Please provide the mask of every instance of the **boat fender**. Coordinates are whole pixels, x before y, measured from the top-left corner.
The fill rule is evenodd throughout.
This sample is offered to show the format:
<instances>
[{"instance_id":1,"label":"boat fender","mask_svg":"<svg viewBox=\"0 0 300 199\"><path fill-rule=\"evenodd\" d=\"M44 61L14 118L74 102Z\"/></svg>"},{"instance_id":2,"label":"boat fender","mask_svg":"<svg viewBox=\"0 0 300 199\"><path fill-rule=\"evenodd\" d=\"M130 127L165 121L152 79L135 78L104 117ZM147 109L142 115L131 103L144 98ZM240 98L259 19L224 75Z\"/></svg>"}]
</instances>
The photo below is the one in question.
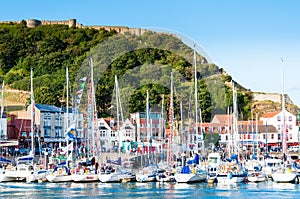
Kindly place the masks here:
<instances>
[{"instance_id":1,"label":"boat fender","mask_svg":"<svg viewBox=\"0 0 300 199\"><path fill-rule=\"evenodd\" d=\"M231 171L229 173L229 178L232 179L233 175Z\"/></svg>"},{"instance_id":2,"label":"boat fender","mask_svg":"<svg viewBox=\"0 0 300 199\"><path fill-rule=\"evenodd\" d=\"M195 167L192 172L194 174L198 173L197 172L197 169Z\"/></svg>"}]
</instances>

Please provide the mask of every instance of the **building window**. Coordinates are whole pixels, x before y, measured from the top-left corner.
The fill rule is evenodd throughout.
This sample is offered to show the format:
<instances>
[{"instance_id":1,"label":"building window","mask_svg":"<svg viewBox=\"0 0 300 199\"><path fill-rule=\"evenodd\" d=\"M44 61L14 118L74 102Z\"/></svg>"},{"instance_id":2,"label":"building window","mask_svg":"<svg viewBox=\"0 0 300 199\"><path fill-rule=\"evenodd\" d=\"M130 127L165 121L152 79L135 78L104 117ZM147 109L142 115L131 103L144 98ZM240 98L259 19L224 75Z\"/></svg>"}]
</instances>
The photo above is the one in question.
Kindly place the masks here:
<instances>
[{"instance_id":1,"label":"building window","mask_svg":"<svg viewBox=\"0 0 300 199\"><path fill-rule=\"evenodd\" d=\"M289 134L289 136L290 138L288 139L292 139L293 135L292 137L292 134Z\"/></svg>"},{"instance_id":2,"label":"building window","mask_svg":"<svg viewBox=\"0 0 300 199\"><path fill-rule=\"evenodd\" d=\"M225 138L226 141L228 141L228 135L226 135Z\"/></svg>"},{"instance_id":3,"label":"building window","mask_svg":"<svg viewBox=\"0 0 300 199\"><path fill-rule=\"evenodd\" d=\"M115 132L113 130L111 133L111 137L115 137Z\"/></svg>"},{"instance_id":4,"label":"building window","mask_svg":"<svg viewBox=\"0 0 300 199\"><path fill-rule=\"evenodd\" d=\"M55 117L55 126L62 126L62 121L60 117Z\"/></svg>"},{"instance_id":5,"label":"building window","mask_svg":"<svg viewBox=\"0 0 300 199\"><path fill-rule=\"evenodd\" d=\"M43 120L44 123L44 126L51 126L51 118L46 118L48 117L44 118L44 122Z\"/></svg>"},{"instance_id":6,"label":"building window","mask_svg":"<svg viewBox=\"0 0 300 199\"><path fill-rule=\"evenodd\" d=\"M274 134L271 134L271 139L274 139Z\"/></svg>"},{"instance_id":7,"label":"building window","mask_svg":"<svg viewBox=\"0 0 300 199\"><path fill-rule=\"evenodd\" d=\"M106 131L105 130L101 130L100 133L100 137L106 137Z\"/></svg>"},{"instance_id":8,"label":"building window","mask_svg":"<svg viewBox=\"0 0 300 199\"><path fill-rule=\"evenodd\" d=\"M61 129L56 129L55 132L55 137L58 138L62 137L61 134Z\"/></svg>"},{"instance_id":9,"label":"building window","mask_svg":"<svg viewBox=\"0 0 300 199\"><path fill-rule=\"evenodd\" d=\"M289 129L292 130L293 126L291 125L289 125Z\"/></svg>"},{"instance_id":10,"label":"building window","mask_svg":"<svg viewBox=\"0 0 300 199\"><path fill-rule=\"evenodd\" d=\"M263 139L266 139L266 134L263 134Z\"/></svg>"},{"instance_id":11,"label":"building window","mask_svg":"<svg viewBox=\"0 0 300 199\"><path fill-rule=\"evenodd\" d=\"M45 129L44 132L44 137L50 137L50 129Z\"/></svg>"},{"instance_id":12,"label":"building window","mask_svg":"<svg viewBox=\"0 0 300 199\"><path fill-rule=\"evenodd\" d=\"M78 121L78 128L80 128L81 130L82 126L82 122L80 121Z\"/></svg>"},{"instance_id":13,"label":"building window","mask_svg":"<svg viewBox=\"0 0 300 199\"><path fill-rule=\"evenodd\" d=\"M277 121L281 121L281 117L279 116L277 116Z\"/></svg>"},{"instance_id":14,"label":"building window","mask_svg":"<svg viewBox=\"0 0 300 199\"><path fill-rule=\"evenodd\" d=\"M140 124L140 128L143 128L143 124Z\"/></svg>"},{"instance_id":15,"label":"building window","mask_svg":"<svg viewBox=\"0 0 300 199\"><path fill-rule=\"evenodd\" d=\"M289 121L292 121L292 116L289 116Z\"/></svg>"}]
</instances>

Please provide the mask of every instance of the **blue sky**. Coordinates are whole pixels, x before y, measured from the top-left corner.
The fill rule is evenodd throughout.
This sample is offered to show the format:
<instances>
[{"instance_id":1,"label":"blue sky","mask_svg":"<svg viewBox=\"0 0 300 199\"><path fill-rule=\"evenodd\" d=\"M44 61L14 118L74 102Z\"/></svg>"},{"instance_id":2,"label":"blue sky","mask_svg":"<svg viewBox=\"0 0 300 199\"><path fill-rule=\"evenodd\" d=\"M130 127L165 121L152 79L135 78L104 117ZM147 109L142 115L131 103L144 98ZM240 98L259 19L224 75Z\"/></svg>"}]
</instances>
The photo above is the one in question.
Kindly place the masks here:
<instances>
[{"instance_id":1,"label":"blue sky","mask_svg":"<svg viewBox=\"0 0 300 199\"><path fill-rule=\"evenodd\" d=\"M284 68L284 90L296 104L300 106L300 83L298 83L300 72L300 1L294 0L254 0L250 1L236 0L210 0L206 1L196 0L150 0L146 1L138 0L111 0L107 1L87 0L53 0L49 1L18 0L1 2L1 8L0 21L30 19L37 19L60 20L76 18L78 23L85 25L116 25L132 27L154 27L170 29L192 38L198 44L203 48L213 62L227 71L237 81L245 87L254 91L282 93L282 68ZM282 65L280 58L284 60Z\"/></svg>"}]
</instances>

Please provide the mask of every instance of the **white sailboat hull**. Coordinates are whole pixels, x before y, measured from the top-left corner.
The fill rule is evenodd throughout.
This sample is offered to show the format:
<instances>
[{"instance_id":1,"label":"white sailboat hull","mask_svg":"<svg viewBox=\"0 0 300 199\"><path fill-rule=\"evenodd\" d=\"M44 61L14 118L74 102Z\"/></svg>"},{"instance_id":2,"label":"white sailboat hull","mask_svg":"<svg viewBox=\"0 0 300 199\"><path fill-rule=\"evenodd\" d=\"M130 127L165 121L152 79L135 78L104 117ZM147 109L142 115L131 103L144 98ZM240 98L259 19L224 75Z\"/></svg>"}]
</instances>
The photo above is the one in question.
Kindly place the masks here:
<instances>
[{"instance_id":1,"label":"white sailboat hull","mask_svg":"<svg viewBox=\"0 0 300 199\"><path fill-rule=\"evenodd\" d=\"M68 182L73 181L72 176L70 175L62 175L53 173L51 174L46 176L47 180L50 182Z\"/></svg>"},{"instance_id":2,"label":"white sailboat hull","mask_svg":"<svg viewBox=\"0 0 300 199\"><path fill-rule=\"evenodd\" d=\"M236 175L230 176L230 174L218 174L217 177L217 183L221 184L225 184L240 183L245 181L246 176L244 175Z\"/></svg>"},{"instance_id":3,"label":"white sailboat hull","mask_svg":"<svg viewBox=\"0 0 300 199\"><path fill-rule=\"evenodd\" d=\"M103 174L99 174L98 177L100 181L105 183L108 182L120 182L121 180L121 174L117 173L111 173L107 174L105 173L101 173Z\"/></svg>"},{"instance_id":4,"label":"white sailboat hull","mask_svg":"<svg viewBox=\"0 0 300 199\"><path fill-rule=\"evenodd\" d=\"M255 176L248 176L248 181L251 182L256 182L254 183L259 182L263 182L267 180L267 176L262 174L263 175Z\"/></svg>"},{"instance_id":5,"label":"white sailboat hull","mask_svg":"<svg viewBox=\"0 0 300 199\"><path fill-rule=\"evenodd\" d=\"M190 174L182 173L176 173L174 177L175 177L176 182L181 183L187 183L200 182L206 180L206 174L198 174L188 173Z\"/></svg>"},{"instance_id":6,"label":"white sailboat hull","mask_svg":"<svg viewBox=\"0 0 300 199\"><path fill-rule=\"evenodd\" d=\"M136 178L137 182L152 182L156 181L156 174L148 175L140 174L136 174Z\"/></svg>"},{"instance_id":7,"label":"white sailboat hull","mask_svg":"<svg viewBox=\"0 0 300 199\"><path fill-rule=\"evenodd\" d=\"M297 177L297 173L291 172L292 173L288 173L286 172L287 173L279 172L274 172L272 175L273 180L274 182L283 183L295 182L295 181Z\"/></svg>"},{"instance_id":8,"label":"white sailboat hull","mask_svg":"<svg viewBox=\"0 0 300 199\"><path fill-rule=\"evenodd\" d=\"M32 182L42 181L46 181L47 180L46 177L47 173L48 175L48 171L46 170L40 170L38 171L32 172L31 174L26 177L26 181L27 183Z\"/></svg>"},{"instance_id":9,"label":"white sailboat hull","mask_svg":"<svg viewBox=\"0 0 300 199\"><path fill-rule=\"evenodd\" d=\"M7 174L7 170L6 172L5 170L1 172L0 177L0 182L11 182L16 180L16 178L12 176L8 176Z\"/></svg>"},{"instance_id":10,"label":"white sailboat hull","mask_svg":"<svg viewBox=\"0 0 300 199\"><path fill-rule=\"evenodd\" d=\"M73 181L76 182L95 182L99 180L98 175L99 174L72 174L71 176Z\"/></svg>"}]
</instances>

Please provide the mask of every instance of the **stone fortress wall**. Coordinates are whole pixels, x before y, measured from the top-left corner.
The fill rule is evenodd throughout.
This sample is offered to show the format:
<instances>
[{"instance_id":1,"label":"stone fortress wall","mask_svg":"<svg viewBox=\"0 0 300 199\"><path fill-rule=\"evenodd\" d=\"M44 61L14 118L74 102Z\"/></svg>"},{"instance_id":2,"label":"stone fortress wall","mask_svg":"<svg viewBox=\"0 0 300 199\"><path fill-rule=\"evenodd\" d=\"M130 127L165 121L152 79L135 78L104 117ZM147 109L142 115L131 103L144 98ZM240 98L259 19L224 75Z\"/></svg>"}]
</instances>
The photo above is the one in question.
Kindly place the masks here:
<instances>
[{"instance_id":1,"label":"stone fortress wall","mask_svg":"<svg viewBox=\"0 0 300 199\"><path fill-rule=\"evenodd\" d=\"M62 20L58 21L42 20L33 19L29 19L27 20L26 21L27 27L32 28L34 28L41 25L66 25L70 27L83 28L89 28L98 29L96 30L104 29L108 31L114 30L118 33L121 34L130 33L134 35L140 36L145 32L149 30L138 28L131 28L124 26L85 26L82 24L77 23L76 19ZM0 22L1 23L21 23L21 21L6 21L4 22Z\"/></svg>"},{"instance_id":2,"label":"stone fortress wall","mask_svg":"<svg viewBox=\"0 0 300 199\"><path fill-rule=\"evenodd\" d=\"M265 101L267 100L272 101L277 103L281 103L282 95L277 93L260 93L254 92L253 95L253 100L256 101ZM291 104L293 104L292 100L291 100L287 94L283 95L285 96L285 102Z\"/></svg>"}]
</instances>

